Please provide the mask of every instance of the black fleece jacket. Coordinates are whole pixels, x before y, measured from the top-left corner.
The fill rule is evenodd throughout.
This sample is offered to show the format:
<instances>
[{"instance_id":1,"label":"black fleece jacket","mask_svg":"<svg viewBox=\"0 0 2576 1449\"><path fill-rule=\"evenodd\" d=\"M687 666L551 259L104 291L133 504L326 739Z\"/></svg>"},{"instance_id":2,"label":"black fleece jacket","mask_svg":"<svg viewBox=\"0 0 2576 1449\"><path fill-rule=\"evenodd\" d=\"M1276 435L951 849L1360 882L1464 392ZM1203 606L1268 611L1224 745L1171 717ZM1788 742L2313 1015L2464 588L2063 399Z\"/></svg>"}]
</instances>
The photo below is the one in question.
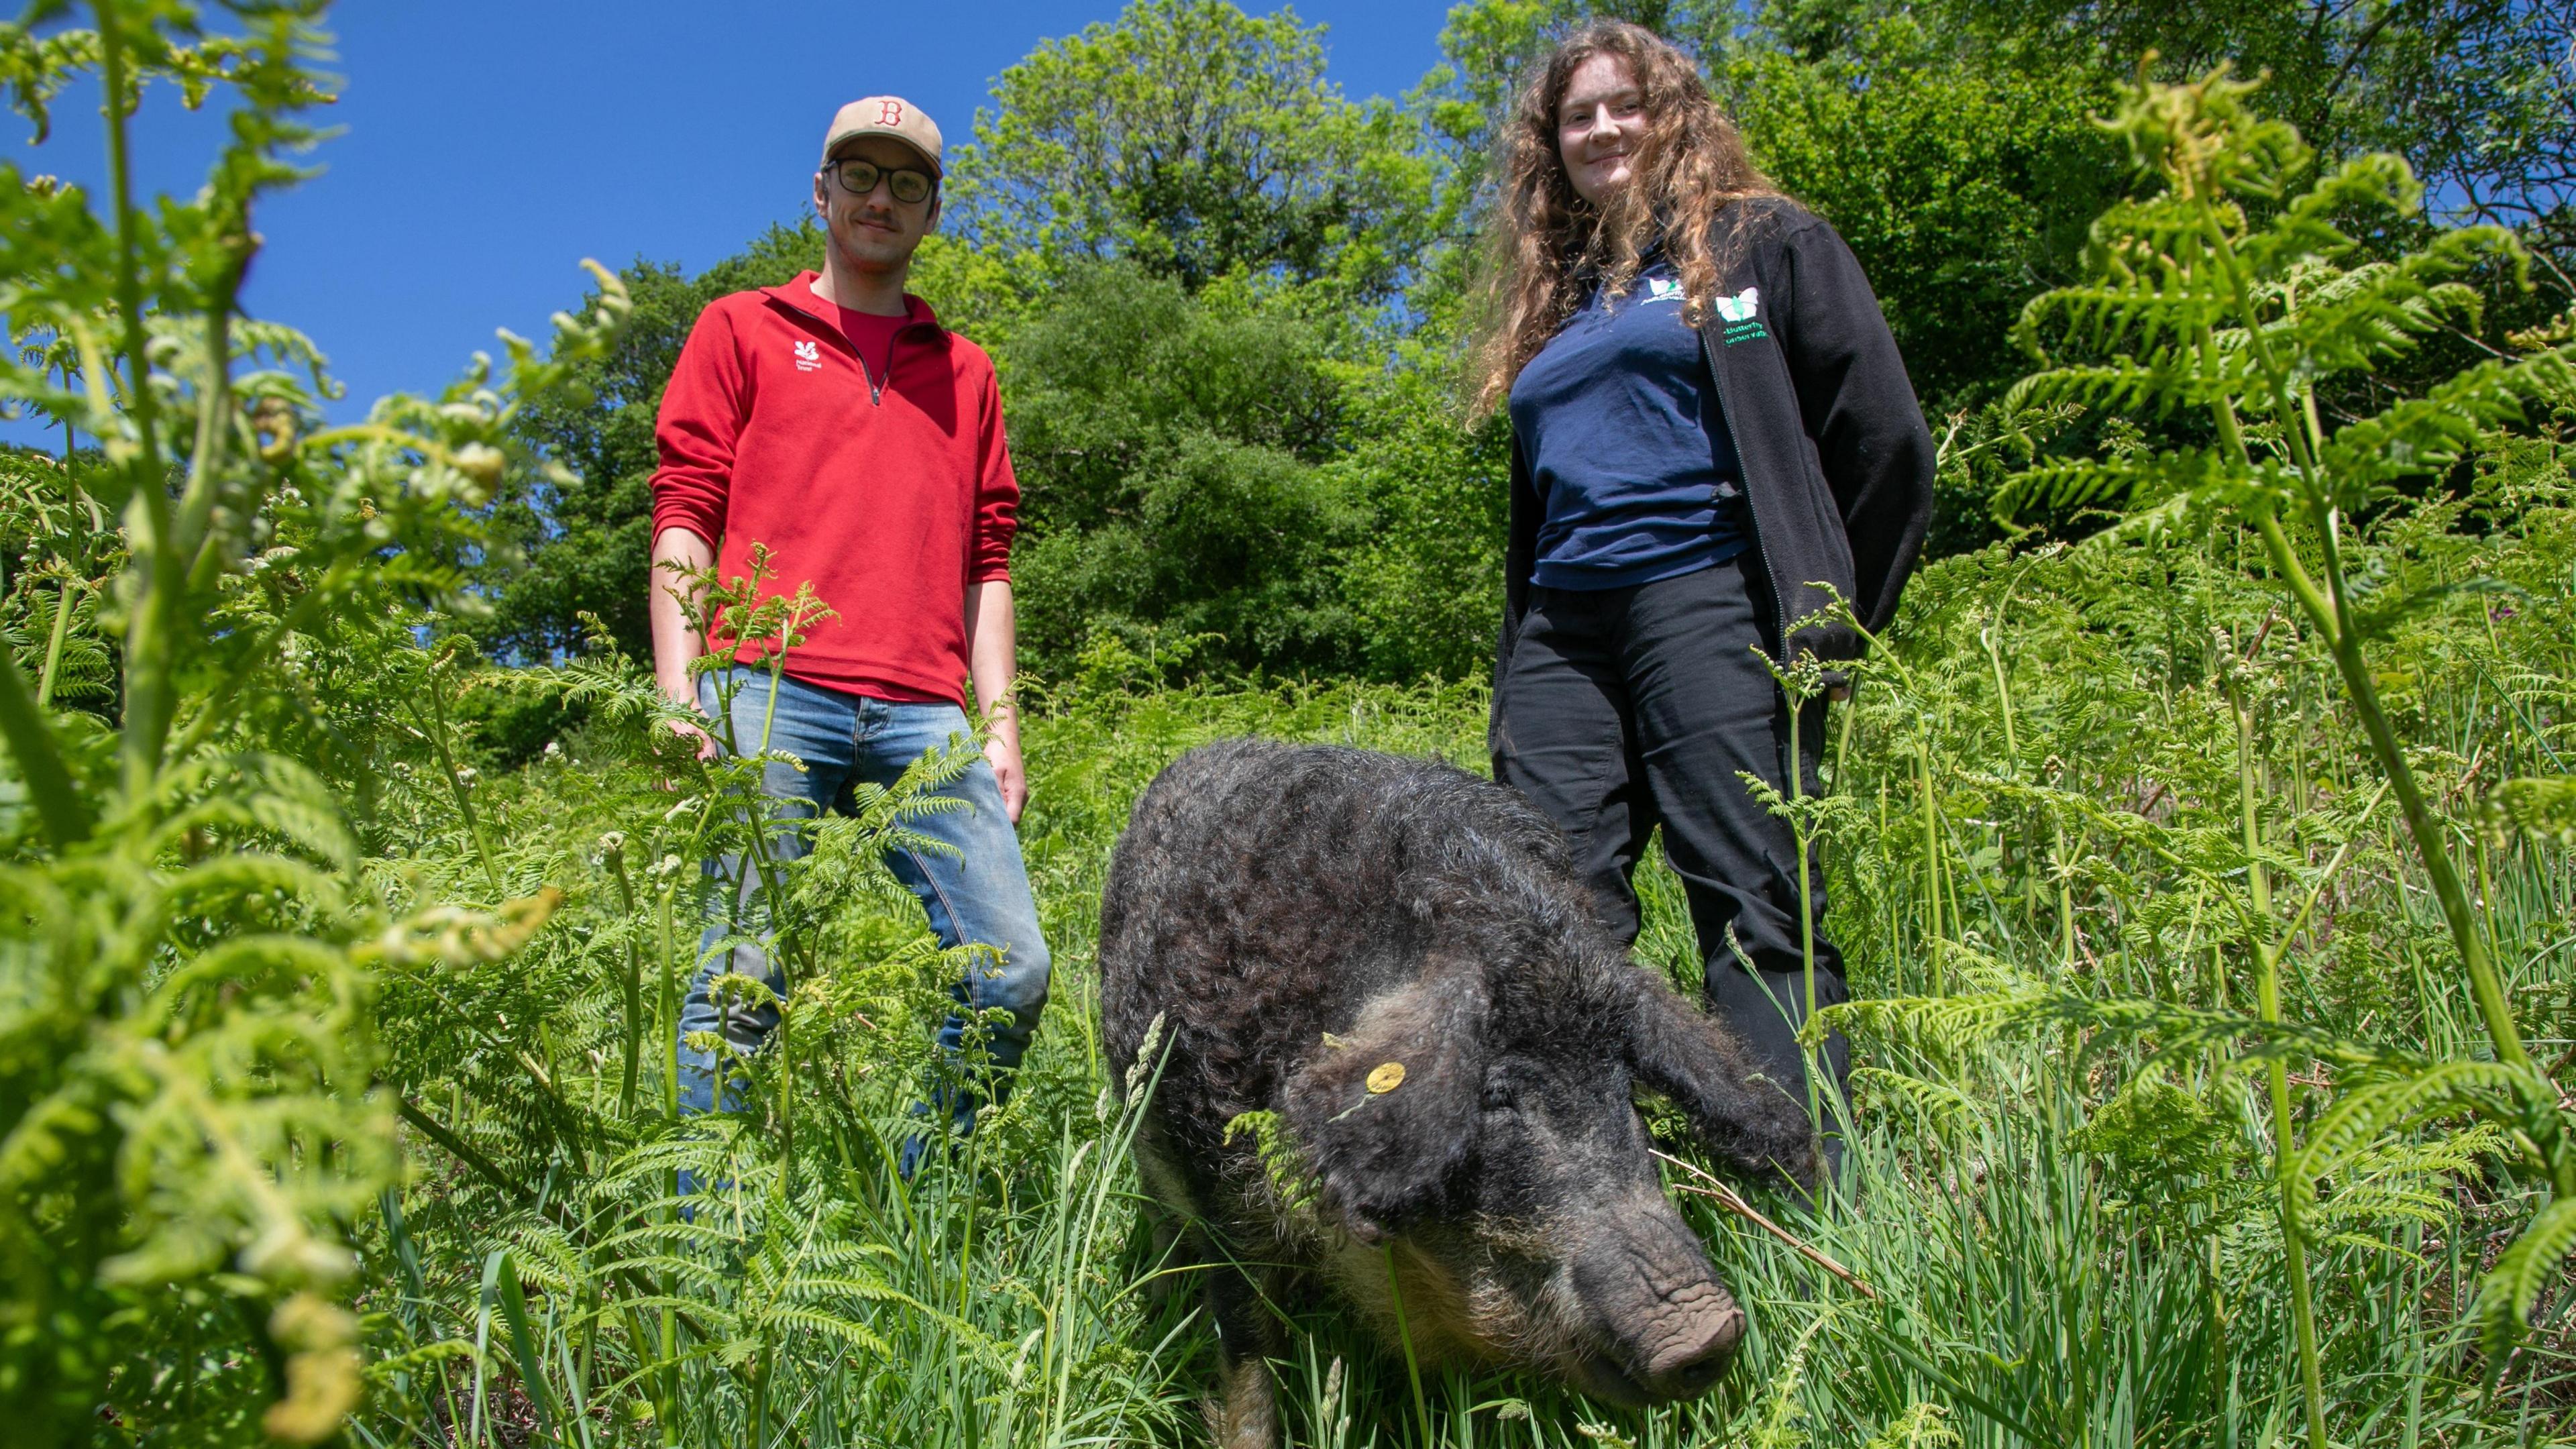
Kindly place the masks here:
<instances>
[{"instance_id":1,"label":"black fleece jacket","mask_svg":"<svg viewBox=\"0 0 2576 1449\"><path fill-rule=\"evenodd\" d=\"M1756 555L1772 588L1778 636L1829 661L1857 656L1861 642L1849 627L1821 617L1834 589L1872 633L1885 627L1918 557L1930 520L1936 449L1893 338L1859 263L1828 223L1793 202L1767 198L1734 203L1735 258L1700 337L1727 421L1738 448ZM1504 618L1497 661L1496 724L1504 706L1500 688L1528 602L1542 508L1517 437L1512 452Z\"/></svg>"}]
</instances>

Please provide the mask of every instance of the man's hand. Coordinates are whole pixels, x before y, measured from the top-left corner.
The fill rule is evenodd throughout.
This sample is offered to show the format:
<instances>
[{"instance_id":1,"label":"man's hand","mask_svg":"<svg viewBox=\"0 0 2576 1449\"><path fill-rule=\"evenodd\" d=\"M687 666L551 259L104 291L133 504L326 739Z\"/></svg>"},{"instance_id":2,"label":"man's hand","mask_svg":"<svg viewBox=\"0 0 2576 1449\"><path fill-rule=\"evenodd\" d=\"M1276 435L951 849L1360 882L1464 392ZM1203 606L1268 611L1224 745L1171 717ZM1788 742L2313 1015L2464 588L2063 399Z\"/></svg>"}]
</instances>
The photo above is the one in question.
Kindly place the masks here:
<instances>
[{"instance_id":1,"label":"man's hand","mask_svg":"<svg viewBox=\"0 0 2576 1449\"><path fill-rule=\"evenodd\" d=\"M654 538L648 606L656 679L666 698L684 710L697 707L697 686L689 664L705 650L706 642L690 620L697 603L693 579L714 566L715 546L688 529L675 526L661 529ZM703 726L684 718L664 721L671 732L692 743L696 760L710 761L717 757L718 745ZM682 589L693 590L692 598L683 600Z\"/></svg>"},{"instance_id":2,"label":"man's hand","mask_svg":"<svg viewBox=\"0 0 2576 1449\"><path fill-rule=\"evenodd\" d=\"M985 740L984 753L995 774L1001 790L1009 819L1015 827L1020 821L1028 795L1025 767L1017 741L996 731Z\"/></svg>"},{"instance_id":3,"label":"man's hand","mask_svg":"<svg viewBox=\"0 0 2576 1449\"><path fill-rule=\"evenodd\" d=\"M971 584L964 597L964 624L969 645L970 682L987 727L985 754L997 777L1011 824L1018 825L1027 799L1028 786L1012 692L1016 677L1016 623L1010 582L1003 578Z\"/></svg>"},{"instance_id":4,"label":"man's hand","mask_svg":"<svg viewBox=\"0 0 2576 1449\"><path fill-rule=\"evenodd\" d=\"M693 741L695 758L702 762L715 760L718 752L718 744L703 727L693 722L680 719L666 719L663 723L675 734L688 741Z\"/></svg>"}]
</instances>

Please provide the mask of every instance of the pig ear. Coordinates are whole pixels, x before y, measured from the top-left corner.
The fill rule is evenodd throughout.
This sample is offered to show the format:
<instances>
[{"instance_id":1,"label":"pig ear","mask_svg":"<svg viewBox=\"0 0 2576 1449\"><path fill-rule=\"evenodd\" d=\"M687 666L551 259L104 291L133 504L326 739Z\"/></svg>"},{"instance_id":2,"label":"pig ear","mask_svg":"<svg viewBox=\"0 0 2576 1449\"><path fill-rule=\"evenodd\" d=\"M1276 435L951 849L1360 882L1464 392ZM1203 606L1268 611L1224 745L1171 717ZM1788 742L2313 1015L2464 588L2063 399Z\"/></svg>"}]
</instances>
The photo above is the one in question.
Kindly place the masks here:
<instances>
[{"instance_id":1,"label":"pig ear","mask_svg":"<svg viewBox=\"0 0 2576 1449\"><path fill-rule=\"evenodd\" d=\"M1451 1171L1473 1152L1480 1120L1488 1002L1480 970L1461 967L1427 972L1412 983L1369 1000L1348 1032L1329 1034L1305 1064L1288 1079L1282 1094L1283 1116L1325 1195L1359 1236L1373 1240L1383 1223L1431 1200Z\"/></svg>"},{"instance_id":2,"label":"pig ear","mask_svg":"<svg viewBox=\"0 0 2576 1449\"><path fill-rule=\"evenodd\" d=\"M1691 1119L1709 1150L1760 1176L1778 1170L1801 1184L1811 1184L1815 1168L1813 1132L1797 1083L1770 1081L1733 1034L1661 981L1638 970L1630 1011L1629 1063L1637 1081L1667 1097Z\"/></svg>"}]
</instances>

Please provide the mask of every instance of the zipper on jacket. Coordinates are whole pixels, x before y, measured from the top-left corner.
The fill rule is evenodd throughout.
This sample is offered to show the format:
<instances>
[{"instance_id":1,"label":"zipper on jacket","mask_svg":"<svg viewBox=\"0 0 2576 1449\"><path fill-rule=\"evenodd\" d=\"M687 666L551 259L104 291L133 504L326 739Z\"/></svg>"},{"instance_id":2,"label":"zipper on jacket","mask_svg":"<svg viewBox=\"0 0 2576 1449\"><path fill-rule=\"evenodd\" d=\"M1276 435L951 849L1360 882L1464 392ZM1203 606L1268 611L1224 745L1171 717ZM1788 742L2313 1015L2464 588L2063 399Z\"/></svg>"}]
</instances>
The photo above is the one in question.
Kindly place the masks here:
<instances>
[{"instance_id":1,"label":"zipper on jacket","mask_svg":"<svg viewBox=\"0 0 2576 1449\"><path fill-rule=\"evenodd\" d=\"M873 375L867 364L863 351L852 341L850 345L861 370L863 378L870 386L872 405L881 407L884 380ZM888 374L892 369L894 351L899 344L901 329L898 329L894 337L890 339Z\"/></svg>"},{"instance_id":2,"label":"zipper on jacket","mask_svg":"<svg viewBox=\"0 0 2576 1449\"><path fill-rule=\"evenodd\" d=\"M889 341L887 377L877 377L868 366L863 350L845 333L835 330L835 335L843 345L849 346L870 389L872 405L881 406L884 387L891 374L895 352L899 350L901 334L916 325L908 318L905 325L897 329Z\"/></svg>"},{"instance_id":3,"label":"zipper on jacket","mask_svg":"<svg viewBox=\"0 0 2576 1449\"><path fill-rule=\"evenodd\" d=\"M1781 644L1781 665L1785 668L1791 661L1792 652L1787 613L1787 593L1782 587L1762 539L1762 532L1751 474L1750 451L1738 446L1738 459L1752 547L1772 588L1776 631ZM1706 332L1703 328L1698 334L1713 386L1717 389L1722 415L1731 431L1736 416L1716 353L1710 346Z\"/></svg>"}]
</instances>

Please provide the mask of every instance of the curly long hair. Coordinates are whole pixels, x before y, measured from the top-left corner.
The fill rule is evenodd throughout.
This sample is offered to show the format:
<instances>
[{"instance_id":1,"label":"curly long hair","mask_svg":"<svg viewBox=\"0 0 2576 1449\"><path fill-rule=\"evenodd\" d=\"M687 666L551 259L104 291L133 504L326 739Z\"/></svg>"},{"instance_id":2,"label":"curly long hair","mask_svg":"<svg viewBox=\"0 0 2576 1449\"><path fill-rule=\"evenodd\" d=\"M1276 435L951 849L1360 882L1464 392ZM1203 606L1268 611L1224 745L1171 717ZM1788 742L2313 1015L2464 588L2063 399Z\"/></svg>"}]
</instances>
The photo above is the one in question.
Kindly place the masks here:
<instances>
[{"instance_id":1,"label":"curly long hair","mask_svg":"<svg viewBox=\"0 0 2576 1449\"><path fill-rule=\"evenodd\" d=\"M1522 86L1501 132L1496 170L1501 183L1486 226L1485 325L1475 364L1475 412L1482 414L1502 403L1518 373L1575 310L1595 282L1617 297L1632 284L1643 254L1658 242L1677 271L1685 296L1684 321L1695 328L1704 322L1719 288L1728 243L1738 227L1720 222L1728 203L1745 197L1781 194L1752 163L1736 127L1717 109L1692 62L1662 37L1625 21L1594 21L1565 38ZM1632 180L1598 209L1573 190L1558 149L1558 106L1576 69L1599 54L1621 58L1641 92L1646 125L1632 160Z\"/></svg>"}]
</instances>

